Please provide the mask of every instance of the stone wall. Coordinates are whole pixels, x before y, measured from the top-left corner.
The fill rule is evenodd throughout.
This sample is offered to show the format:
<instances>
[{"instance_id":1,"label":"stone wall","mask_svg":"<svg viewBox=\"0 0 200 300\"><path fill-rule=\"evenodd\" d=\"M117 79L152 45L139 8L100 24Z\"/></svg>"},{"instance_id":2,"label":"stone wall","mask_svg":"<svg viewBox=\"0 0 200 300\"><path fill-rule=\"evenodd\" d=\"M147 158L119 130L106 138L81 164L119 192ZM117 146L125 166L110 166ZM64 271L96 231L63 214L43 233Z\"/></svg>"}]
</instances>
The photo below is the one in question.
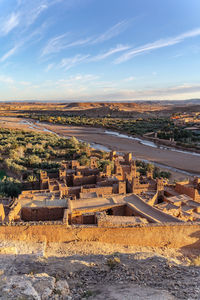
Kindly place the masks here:
<instances>
[{"instance_id":1,"label":"stone wall","mask_svg":"<svg viewBox=\"0 0 200 300\"><path fill-rule=\"evenodd\" d=\"M119 244L134 246L157 247L180 248L182 247L200 249L200 223L173 224L154 225L140 225L139 227L119 228L102 228L94 226L80 227L82 226L74 227L68 227L65 225L39 225L31 226L28 224L24 226L0 226L0 240L11 240L31 242L33 241L38 242L46 241L47 242L71 242L78 241L97 242Z\"/></svg>"}]
</instances>

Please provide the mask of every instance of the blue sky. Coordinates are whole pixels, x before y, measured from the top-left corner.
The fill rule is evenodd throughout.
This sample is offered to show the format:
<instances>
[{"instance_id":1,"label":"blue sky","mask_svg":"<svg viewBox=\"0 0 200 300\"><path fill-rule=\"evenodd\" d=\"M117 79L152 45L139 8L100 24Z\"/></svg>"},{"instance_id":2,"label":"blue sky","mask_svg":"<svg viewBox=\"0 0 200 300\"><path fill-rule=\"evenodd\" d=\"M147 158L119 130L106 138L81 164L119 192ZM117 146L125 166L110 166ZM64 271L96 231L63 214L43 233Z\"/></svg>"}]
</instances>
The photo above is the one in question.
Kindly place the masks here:
<instances>
[{"instance_id":1,"label":"blue sky","mask_svg":"<svg viewBox=\"0 0 200 300\"><path fill-rule=\"evenodd\" d=\"M0 0L0 100L84 100L89 101L103 100L140 100L177 99L200 98L200 0L194 0L44 0Z\"/></svg>"}]
</instances>

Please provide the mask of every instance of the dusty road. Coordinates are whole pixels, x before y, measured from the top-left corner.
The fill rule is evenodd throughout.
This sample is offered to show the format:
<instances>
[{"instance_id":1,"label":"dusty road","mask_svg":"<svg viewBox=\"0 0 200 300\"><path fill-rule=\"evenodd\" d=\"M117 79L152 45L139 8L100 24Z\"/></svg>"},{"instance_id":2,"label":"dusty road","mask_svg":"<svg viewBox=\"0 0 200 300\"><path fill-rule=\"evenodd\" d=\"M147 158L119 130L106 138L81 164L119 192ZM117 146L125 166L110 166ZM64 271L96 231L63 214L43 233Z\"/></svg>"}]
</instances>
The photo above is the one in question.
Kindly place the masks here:
<instances>
[{"instance_id":1,"label":"dusty road","mask_svg":"<svg viewBox=\"0 0 200 300\"><path fill-rule=\"evenodd\" d=\"M26 122L28 120L11 117L0 117L0 127L40 131L51 131L60 135L68 137L74 136L79 139L80 139L89 143L94 143L102 145L106 147L111 150L116 150L122 152L132 152L135 158L149 161L158 163L181 170L200 175L200 155L198 154L186 153L174 151L167 149L162 149L142 144L136 140L124 138L120 136L110 135L106 133L104 129L98 128L89 128L73 126L56 125L54 124L36 123L32 124L31 122Z\"/></svg>"}]
</instances>

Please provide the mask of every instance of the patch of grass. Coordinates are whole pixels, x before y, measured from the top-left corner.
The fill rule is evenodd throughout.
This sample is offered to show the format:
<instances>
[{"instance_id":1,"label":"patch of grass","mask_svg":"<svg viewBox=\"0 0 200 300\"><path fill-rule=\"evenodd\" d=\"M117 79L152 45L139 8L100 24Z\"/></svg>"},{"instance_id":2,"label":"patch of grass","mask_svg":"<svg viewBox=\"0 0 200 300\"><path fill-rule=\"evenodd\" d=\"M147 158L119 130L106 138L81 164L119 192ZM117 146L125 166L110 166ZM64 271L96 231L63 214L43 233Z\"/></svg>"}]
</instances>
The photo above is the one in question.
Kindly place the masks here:
<instances>
[{"instance_id":1,"label":"patch of grass","mask_svg":"<svg viewBox=\"0 0 200 300\"><path fill-rule=\"evenodd\" d=\"M114 252L113 255L115 257L119 257L120 255L120 253L118 252Z\"/></svg>"},{"instance_id":2,"label":"patch of grass","mask_svg":"<svg viewBox=\"0 0 200 300\"><path fill-rule=\"evenodd\" d=\"M89 290L85 291L82 296L82 297L87 298L92 297L90 296L94 296L94 295L93 291Z\"/></svg>"},{"instance_id":3,"label":"patch of grass","mask_svg":"<svg viewBox=\"0 0 200 300\"><path fill-rule=\"evenodd\" d=\"M111 270L115 268L119 263L120 265L120 261L121 262L119 257L115 257L107 259L106 263L110 268Z\"/></svg>"},{"instance_id":4,"label":"patch of grass","mask_svg":"<svg viewBox=\"0 0 200 300\"><path fill-rule=\"evenodd\" d=\"M27 274L33 276L36 274L37 274L37 270L34 269L30 270L31 271Z\"/></svg>"},{"instance_id":5,"label":"patch of grass","mask_svg":"<svg viewBox=\"0 0 200 300\"><path fill-rule=\"evenodd\" d=\"M53 290L54 294L61 295L62 294L60 290L59 289L55 289Z\"/></svg>"}]
</instances>

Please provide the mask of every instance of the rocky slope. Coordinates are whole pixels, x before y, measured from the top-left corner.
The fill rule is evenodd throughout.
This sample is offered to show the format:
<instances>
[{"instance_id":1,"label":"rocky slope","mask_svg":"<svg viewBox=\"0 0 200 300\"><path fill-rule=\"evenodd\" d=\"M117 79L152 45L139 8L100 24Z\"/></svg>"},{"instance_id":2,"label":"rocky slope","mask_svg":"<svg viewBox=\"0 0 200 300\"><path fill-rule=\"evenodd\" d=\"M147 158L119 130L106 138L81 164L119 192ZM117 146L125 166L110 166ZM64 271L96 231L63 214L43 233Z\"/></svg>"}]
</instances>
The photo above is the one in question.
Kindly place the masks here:
<instances>
[{"instance_id":1,"label":"rocky slope","mask_svg":"<svg viewBox=\"0 0 200 300\"><path fill-rule=\"evenodd\" d=\"M49 245L40 244L34 245L28 245L24 242L19 244L9 245L1 244L0 267L0 299L36 300L57 299L77 300L82 299L111 300L132 299L164 300L181 299L200 299L200 267L192 265L190 259L178 252L171 250L159 249L139 249L135 249L119 246L114 246L95 244L81 244L77 243L58 245L53 244Z\"/></svg>"}]
</instances>

